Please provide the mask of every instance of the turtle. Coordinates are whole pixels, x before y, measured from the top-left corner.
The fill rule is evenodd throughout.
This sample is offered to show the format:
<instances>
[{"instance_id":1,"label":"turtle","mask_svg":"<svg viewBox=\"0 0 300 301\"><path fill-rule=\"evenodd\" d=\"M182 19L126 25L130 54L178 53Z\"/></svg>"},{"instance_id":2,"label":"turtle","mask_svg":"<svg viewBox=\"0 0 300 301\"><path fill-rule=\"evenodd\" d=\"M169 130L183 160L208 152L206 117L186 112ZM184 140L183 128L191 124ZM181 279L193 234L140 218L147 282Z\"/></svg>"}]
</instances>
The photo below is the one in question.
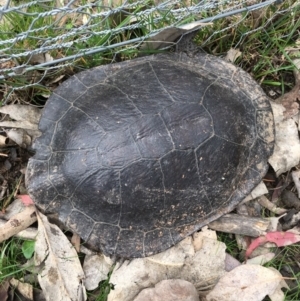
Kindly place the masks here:
<instances>
[{"instance_id":1,"label":"turtle","mask_svg":"<svg viewBox=\"0 0 300 301\"><path fill-rule=\"evenodd\" d=\"M248 73L220 58L203 53L192 55L174 52L156 54L94 68L77 73L62 83L47 100L39 124L40 135L33 143L34 155L30 158L26 174L26 183L29 194L39 209L79 235L90 249L102 252L106 255L124 258L147 257L166 250L209 223L234 209L253 189L262 180L268 169L268 159L272 154L274 146L274 120L269 100L262 89Z\"/></svg>"}]
</instances>

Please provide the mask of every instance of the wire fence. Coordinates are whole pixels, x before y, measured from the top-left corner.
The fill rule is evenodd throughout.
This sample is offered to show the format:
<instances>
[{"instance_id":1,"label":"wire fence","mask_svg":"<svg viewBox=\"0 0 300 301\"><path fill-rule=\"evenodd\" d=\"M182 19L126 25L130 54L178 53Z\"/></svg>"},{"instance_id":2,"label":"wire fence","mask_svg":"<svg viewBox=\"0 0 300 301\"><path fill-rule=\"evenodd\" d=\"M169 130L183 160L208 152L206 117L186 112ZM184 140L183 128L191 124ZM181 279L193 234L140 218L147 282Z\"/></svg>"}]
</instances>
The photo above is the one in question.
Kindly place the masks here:
<instances>
[{"instance_id":1,"label":"wire fence","mask_svg":"<svg viewBox=\"0 0 300 301\"><path fill-rule=\"evenodd\" d=\"M227 25L208 31L201 42L203 46L213 39L215 35L234 27L241 23L253 12L272 7L267 20L262 24L256 25L250 30L245 31L241 36L241 40L252 32L263 29L273 19L280 14L288 12L298 5L300 0L290 1L290 5L283 5L283 1L273 0L264 1L256 0L209 0L195 1L191 0L147 1L127 1L119 2L115 1L89 0L80 1L72 0L66 3L66 0L40 0L27 2L18 0L0 0L0 80L6 80L17 77L23 76L24 82L20 81L15 90L37 84L42 81L46 73L53 69L63 68L72 65L81 58L91 56L89 60L96 61L100 64L106 59L108 53L114 56L136 52L147 39L152 38L163 31L174 27L188 31L200 27L209 22L215 23L218 19L235 17ZM25 76L36 69L39 73L38 79L31 81Z\"/></svg>"}]
</instances>

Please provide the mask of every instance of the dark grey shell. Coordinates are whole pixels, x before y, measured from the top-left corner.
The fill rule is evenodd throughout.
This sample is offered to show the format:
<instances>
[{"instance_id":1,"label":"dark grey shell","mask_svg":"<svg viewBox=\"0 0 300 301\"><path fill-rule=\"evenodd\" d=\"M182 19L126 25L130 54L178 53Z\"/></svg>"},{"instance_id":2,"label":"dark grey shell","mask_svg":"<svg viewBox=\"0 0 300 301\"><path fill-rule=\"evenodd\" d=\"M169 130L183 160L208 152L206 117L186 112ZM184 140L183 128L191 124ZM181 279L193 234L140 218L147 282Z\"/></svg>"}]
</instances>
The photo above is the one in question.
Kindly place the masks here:
<instances>
[{"instance_id":1,"label":"dark grey shell","mask_svg":"<svg viewBox=\"0 0 300 301\"><path fill-rule=\"evenodd\" d=\"M106 254L124 257L141 257L151 255L167 249L208 223L233 209L261 180L268 168L267 160L272 153L274 144L274 128L272 111L268 100L262 90L247 73L218 58L202 54L192 57L176 53L145 57L121 63L96 68L80 73L66 81L55 91L46 104L39 126L42 134L34 143L35 155L29 162L26 178L28 191L38 207L47 213L51 213L69 228L78 233L89 246Z\"/></svg>"}]
</instances>

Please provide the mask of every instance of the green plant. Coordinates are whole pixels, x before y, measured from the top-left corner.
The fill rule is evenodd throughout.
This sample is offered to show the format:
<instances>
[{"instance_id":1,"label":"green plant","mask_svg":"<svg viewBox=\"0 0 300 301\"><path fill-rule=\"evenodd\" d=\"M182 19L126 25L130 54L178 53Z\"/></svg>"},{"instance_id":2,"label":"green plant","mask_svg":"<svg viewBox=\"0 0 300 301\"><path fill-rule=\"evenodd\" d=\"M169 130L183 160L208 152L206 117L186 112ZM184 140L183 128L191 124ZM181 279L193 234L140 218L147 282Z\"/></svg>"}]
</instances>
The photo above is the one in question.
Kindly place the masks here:
<instances>
[{"instance_id":1,"label":"green plant","mask_svg":"<svg viewBox=\"0 0 300 301\"><path fill-rule=\"evenodd\" d=\"M21 267L22 264L26 262L26 260L23 254L21 245L22 241L13 237L12 239L5 241L0 244L0 283L4 281L5 279L13 277L19 279L23 277L25 273L25 268Z\"/></svg>"}]
</instances>

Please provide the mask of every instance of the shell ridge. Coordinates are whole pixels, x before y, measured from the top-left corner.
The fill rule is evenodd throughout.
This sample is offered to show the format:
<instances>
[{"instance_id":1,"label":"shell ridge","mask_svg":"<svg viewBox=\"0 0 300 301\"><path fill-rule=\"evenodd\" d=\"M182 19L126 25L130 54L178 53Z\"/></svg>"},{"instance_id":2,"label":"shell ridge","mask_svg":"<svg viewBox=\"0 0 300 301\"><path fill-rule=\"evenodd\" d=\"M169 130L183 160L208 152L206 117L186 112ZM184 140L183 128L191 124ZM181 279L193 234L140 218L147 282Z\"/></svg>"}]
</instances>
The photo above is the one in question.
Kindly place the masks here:
<instances>
[{"instance_id":1,"label":"shell ridge","mask_svg":"<svg viewBox=\"0 0 300 301\"><path fill-rule=\"evenodd\" d=\"M172 96L166 88L161 82L158 77L156 71L154 69L152 64L151 63L150 61L149 64L155 77L157 81L161 87L166 93L168 95L172 102L176 103L176 102Z\"/></svg>"},{"instance_id":2,"label":"shell ridge","mask_svg":"<svg viewBox=\"0 0 300 301\"><path fill-rule=\"evenodd\" d=\"M110 84L108 85L116 89L122 93L122 94L126 96L126 97L135 109L140 113L140 117L143 117L144 115L140 110L129 96L128 94L123 91L123 90L116 86L112 84ZM135 122L134 120L131 124ZM129 125L130 127L130 124Z\"/></svg>"},{"instance_id":3,"label":"shell ridge","mask_svg":"<svg viewBox=\"0 0 300 301\"><path fill-rule=\"evenodd\" d=\"M213 121L213 119L208 109L205 105L204 103L204 99L206 96L207 91L211 88L211 86L215 85L219 80L219 77L217 77L212 83L208 85L204 91L202 96L201 99L200 104L202 104L202 105L206 110L211 117L212 119Z\"/></svg>"},{"instance_id":4,"label":"shell ridge","mask_svg":"<svg viewBox=\"0 0 300 301\"><path fill-rule=\"evenodd\" d=\"M161 157L158 161L160 167L160 171L162 176L162 182L164 193L164 194L163 201L164 199L163 210L167 209L166 208L166 193L165 180L165 176L162 168L161 161Z\"/></svg>"},{"instance_id":5,"label":"shell ridge","mask_svg":"<svg viewBox=\"0 0 300 301\"><path fill-rule=\"evenodd\" d=\"M175 150L175 144L172 136L169 129L168 128L165 122L160 113L156 114L158 115L162 122L166 130L171 141L173 146L172 150L171 150L168 152Z\"/></svg>"},{"instance_id":6,"label":"shell ridge","mask_svg":"<svg viewBox=\"0 0 300 301\"><path fill-rule=\"evenodd\" d=\"M121 230L120 224L121 218L122 214L121 216L123 205L122 189L121 173L122 172L118 171L118 175L119 187L120 203L119 217L118 218L117 225Z\"/></svg>"},{"instance_id":7,"label":"shell ridge","mask_svg":"<svg viewBox=\"0 0 300 301\"><path fill-rule=\"evenodd\" d=\"M202 182L200 177L199 162L197 154L197 149L199 148L195 148L194 151L194 153L196 164L197 173L198 177L199 183L205 195L207 201L208 201L212 210L212 207L213 209L212 204L205 189L203 182Z\"/></svg>"},{"instance_id":8,"label":"shell ridge","mask_svg":"<svg viewBox=\"0 0 300 301\"><path fill-rule=\"evenodd\" d=\"M233 141L229 139L227 139L223 137L216 134L214 136L219 138L223 140L238 146L246 147L244 146L246 145L238 143Z\"/></svg>"},{"instance_id":9,"label":"shell ridge","mask_svg":"<svg viewBox=\"0 0 300 301\"><path fill-rule=\"evenodd\" d=\"M106 133L105 129L98 123L94 120L94 118L90 116L90 115L80 108L74 103L73 106L73 108L81 112L89 118L89 120L93 121L91 122L95 124L95 126L99 128L100 127L103 132Z\"/></svg>"}]
</instances>

